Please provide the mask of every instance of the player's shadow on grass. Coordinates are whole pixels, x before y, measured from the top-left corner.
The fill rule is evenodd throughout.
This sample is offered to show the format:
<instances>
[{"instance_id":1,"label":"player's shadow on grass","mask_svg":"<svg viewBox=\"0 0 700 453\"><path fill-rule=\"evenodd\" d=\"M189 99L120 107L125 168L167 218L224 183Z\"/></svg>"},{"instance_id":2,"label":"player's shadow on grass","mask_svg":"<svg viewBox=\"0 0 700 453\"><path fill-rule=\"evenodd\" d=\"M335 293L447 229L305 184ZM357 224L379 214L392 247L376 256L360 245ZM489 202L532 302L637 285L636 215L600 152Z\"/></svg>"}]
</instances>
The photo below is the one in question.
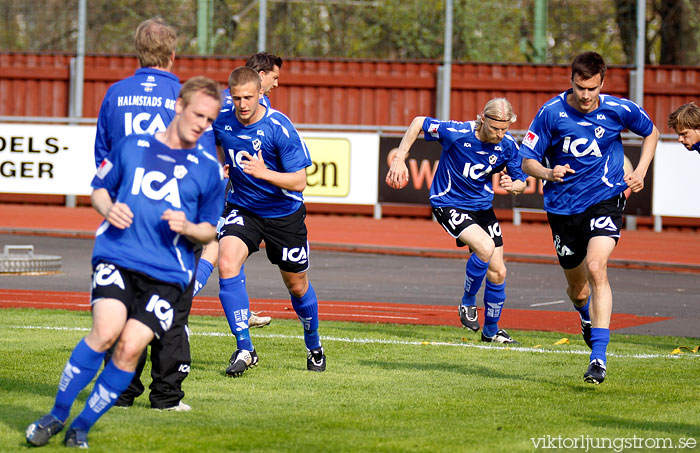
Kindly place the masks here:
<instances>
[{"instance_id":1,"label":"player's shadow on grass","mask_svg":"<svg viewBox=\"0 0 700 453\"><path fill-rule=\"evenodd\" d=\"M438 371L480 376L488 378L515 380L531 380L522 374L512 374L504 373L493 368L477 365L472 363L463 365L456 365L453 363L435 363L397 362L377 361L361 360L357 363L361 365L371 367L379 367L389 371L405 370L410 371L424 371L433 372Z\"/></svg>"},{"instance_id":2,"label":"player's shadow on grass","mask_svg":"<svg viewBox=\"0 0 700 453\"><path fill-rule=\"evenodd\" d=\"M656 434L660 432L665 433L673 433L686 438L696 438L700 437L700 427L695 423L684 423L637 419L623 418L611 416L596 416L598 417L582 420L592 426L608 429L613 425L618 429L627 430L635 433L639 436L646 432L650 432L649 437L664 437Z\"/></svg>"}]
</instances>

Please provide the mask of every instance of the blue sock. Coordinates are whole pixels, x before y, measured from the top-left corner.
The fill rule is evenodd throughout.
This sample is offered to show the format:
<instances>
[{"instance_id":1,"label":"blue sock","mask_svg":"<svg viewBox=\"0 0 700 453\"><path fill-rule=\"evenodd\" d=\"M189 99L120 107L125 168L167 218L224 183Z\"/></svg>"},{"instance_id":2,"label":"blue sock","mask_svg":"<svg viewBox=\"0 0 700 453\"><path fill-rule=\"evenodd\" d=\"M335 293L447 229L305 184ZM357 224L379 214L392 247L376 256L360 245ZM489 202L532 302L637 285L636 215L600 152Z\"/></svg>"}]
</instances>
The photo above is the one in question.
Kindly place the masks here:
<instances>
[{"instance_id":1,"label":"blue sock","mask_svg":"<svg viewBox=\"0 0 700 453\"><path fill-rule=\"evenodd\" d=\"M488 337L493 337L498 331L498 322L501 316L502 308L506 298L505 288L506 286L505 281L501 284L495 284L486 279L484 298L485 310L485 314L483 330L483 334Z\"/></svg>"},{"instance_id":2,"label":"blue sock","mask_svg":"<svg viewBox=\"0 0 700 453\"><path fill-rule=\"evenodd\" d=\"M196 296L199 291L205 286L214 268L214 266L208 261L202 258L201 257L198 263L197 270L195 278L195 283L193 292L193 296Z\"/></svg>"},{"instance_id":3,"label":"blue sock","mask_svg":"<svg viewBox=\"0 0 700 453\"><path fill-rule=\"evenodd\" d=\"M135 373L117 368L112 360L110 360L96 381L92 392L89 397L83 410L71 424L71 427L81 428L86 431L90 429L98 419L112 407L120 395L129 385Z\"/></svg>"},{"instance_id":4,"label":"blue sock","mask_svg":"<svg viewBox=\"0 0 700 453\"><path fill-rule=\"evenodd\" d=\"M462 300L463 305L471 306L476 305L475 297L481 286L488 268L488 262L483 261L474 253L472 253L466 265L466 271L464 293Z\"/></svg>"},{"instance_id":5,"label":"blue sock","mask_svg":"<svg viewBox=\"0 0 700 453\"><path fill-rule=\"evenodd\" d=\"M65 422L69 415L71 407L81 390L87 386L97 373L101 366L106 352L98 352L93 350L88 346L83 338L76 346L65 366L60 380L54 406L51 411L51 414L61 421Z\"/></svg>"},{"instance_id":6,"label":"blue sock","mask_svg":"<svg viewBox=\"0 0 700 453\"><path fill-rule=\"evenodd\" d=\"M590 356L590 362L596 359L600 360L606 365L606 353L607 347L609 343L610 337L610 330L605 328L591 328L591 336L592 350Z\"/></svg>"},{"instance_id":7,"label":"blue sock","mask_svg":"<svg viewBox=\"0 0 700 453\"><path fill-rule=\"evenodd\" d=\"M579 313L582 320L590 322L590 316L589 311L590 299L590 295L585 305L581 307L574 305L574 307Z\"/></svg>"},{"instance_id":8,"label":"blue sock","mask_svg":"<svg viewBox=\"0 0 700 453\"><path fill-rule=\"evenodd\" d=\"M236 336L237 348L251 351L254 349L250 338L248 326L249 308L249 300L245 285L246 280L243 269L237 276L225 279L219 278L220 288L219 297L232 333Z\"/></svg>"},{"instance_id":9,"label":"blue sock","mask_svg":"<svg viewBox=\"0 0 700 453\"><path fill-rule=\"evenodd\" d=\"M306 292L300 299L290 294L293 307L303 325L304 331L304 338L306 347L311 350L319 348L321 345L318 330L319 323L318 310L318 301L314 290L310 283Z\"/></svg>"}]
</instances>

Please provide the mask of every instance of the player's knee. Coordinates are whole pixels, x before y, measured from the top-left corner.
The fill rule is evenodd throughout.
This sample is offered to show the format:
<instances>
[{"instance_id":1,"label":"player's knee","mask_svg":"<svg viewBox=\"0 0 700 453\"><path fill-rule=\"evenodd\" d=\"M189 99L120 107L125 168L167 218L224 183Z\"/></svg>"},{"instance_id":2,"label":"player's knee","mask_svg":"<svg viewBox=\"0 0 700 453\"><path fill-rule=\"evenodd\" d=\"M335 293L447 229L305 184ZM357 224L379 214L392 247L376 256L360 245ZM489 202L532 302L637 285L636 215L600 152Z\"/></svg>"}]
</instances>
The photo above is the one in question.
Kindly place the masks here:
<instances>
[{"instance_id":1,"label":"player's knee","mask_svg":"<svg viewBox=\"0 0 700 453\"><path fill-rule=\"evenodd\" d=\"M120 332L114 329L102 328L95 328L93 325L93 328L86 338L86 342L92 349L99 352L103 352L107 350L117 341Z\"/></svg>"},{"instance_id":2,"label":"player's knee","mask_svg":"<svg viewBox=\"0 0 700 453\"><path fill-rule=\"evenodd\" d=\"M507 275L507 270L505 266L502 266L496 269L488 269L487 276L488 280L495 284L499 285L504 283Z\"/></svg>"},{"instance_id":3,"label":"player's knee","mask_svg":"<svg viewBox=\"0 0 700 453\"><path fill-rule=\"evenodd\" d=\"M236 259L225 254L219 256L218 262L219 272L222 276L228 276L232 277L238 275L240 272L241 266Z\"/></svg>"},{"instance_id":4,"label":"player's knee","mask_svg":"<svg viewBox=\"0 0 700 453\"><path fill-rule=\"evenodd\" d=\"M490 237L486 237L486 239L478 241L472 248L479 258L484 262L488 262L491 258L495 249L495 246L493 241Z\"/></svg>"},{"instance_id":5,"label":"player's knee","mask_svg":"<svg viewBox=\"0 0 700 453\"><path fill-rule=\"evenodd\" d=\"M594 283L601 283L607 281L607 265L605 262L597 260L592 260L587 262L587 267L589 279Z\"/></svg>"},{"instance_id":6,"label":"player's knee","mask_svg":"<svg viewBox=\"0 0 700 453\"><path fill-rule=\"evenodd\" d=\"M135 342L122 339L118 343L115 350L113 359L118 368L128 371L132 371L135 369L142 352L143 352L143 348Z\"/></svg>"}]
</instances>

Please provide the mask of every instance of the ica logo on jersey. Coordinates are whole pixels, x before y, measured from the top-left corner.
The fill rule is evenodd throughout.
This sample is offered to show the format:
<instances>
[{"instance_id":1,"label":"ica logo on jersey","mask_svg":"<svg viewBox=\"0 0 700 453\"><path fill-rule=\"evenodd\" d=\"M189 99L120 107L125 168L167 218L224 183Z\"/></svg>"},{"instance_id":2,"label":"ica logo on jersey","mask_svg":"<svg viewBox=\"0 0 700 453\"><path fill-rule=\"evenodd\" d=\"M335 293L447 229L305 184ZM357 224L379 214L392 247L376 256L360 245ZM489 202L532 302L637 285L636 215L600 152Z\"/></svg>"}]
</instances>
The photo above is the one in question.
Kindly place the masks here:
<instances>
[{"instance_id":1,"label":"ica logo on jersey","mask_svg":"<svg viewBox=\"0 0 700 453\"><path fill-rule=\"evenodd\" d=\"M472 165L470 162L466 162L464 167L463 174L466 178L470 178L476 180L481 178L486 175L490 174L493 168L490 164L487 168L482 164L476 164Z\"/></svg>"},{"instance_id":2,"label":"ica logo on jersey","mask_svg":"<svg viewBox=\"0 0 700 453\"><path fill-rule=\"evenodd\" d=\"M138 167L135 171L131 194L136 195L142 193L150 199L158 201L163 200L168 201L174 208L181 208L181 204L177 180L176 178L172 178L158 189L154 189L153 183L163 183L167 178L165 174L159 171L151 171L146 173L144 168Z\"/></svg>"},{"instance_id":3,"label":"ica logo on jersey","mask_svg":"<svg viewBox=\"0 0 700 453\"><path fill-rule=\"evenodd\" d=\"M586 138L580 138L573 140L568 136L564 138L562 151L565 153L571 152L575 157L583 157L590 154L597 157L602 157L602 155L597 142L595 139L589 144L589 140Z\"/></svg>"},{"instance_id":4,"label":"ica logo on jersey","mask_svg":"<svg viewBox=\"0 0 700 453\"><path fill-rule=\"evenodd\" d=\"M134 116L132 112L126 112L124 120L125 131L125 135L130 135L133 133L140 134L147 133L151 135L155 134L157 132L166 130L165 124L159 113L153 116L153 115L146 112L139 113Z\"/></svg>"}]
</instances>

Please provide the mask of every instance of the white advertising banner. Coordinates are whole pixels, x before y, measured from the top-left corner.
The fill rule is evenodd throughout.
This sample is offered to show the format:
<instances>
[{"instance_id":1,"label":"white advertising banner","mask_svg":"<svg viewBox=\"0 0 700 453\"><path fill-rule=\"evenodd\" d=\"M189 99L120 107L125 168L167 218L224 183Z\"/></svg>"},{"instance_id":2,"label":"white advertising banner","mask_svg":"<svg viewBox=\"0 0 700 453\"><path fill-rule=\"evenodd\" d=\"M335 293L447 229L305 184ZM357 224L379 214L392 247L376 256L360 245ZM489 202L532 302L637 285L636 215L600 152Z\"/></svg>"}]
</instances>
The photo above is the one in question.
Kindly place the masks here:
<instances>
[{"instance_id":1,"label":"white advertising banner","mask_svg":"<svg viewBox=\"0 0 700 453\"><path fill-rule=\"evenodd\" d=\"M0 124L0 192L5 193L76 195L89 195L92 191L90 184L95 174L94 154L95 126L30 125L16 124Z\"/></svg>"},{"instance_id":2,"label":"white advertising banner","mask_svg":"<svg viewBox=\"0 0 700 453\"><path fill-rule=\"evenodd\" d=\"M355 204L373 205L377 203L378 197L377 189L379 145L379 135L375 133L357 133L307 132L299 131L308 147L313 164L307 170L307 186L304 192L304 201L314 203Z\"/></svg>"},{"instance_id":3,"label":"white advertising banner","mask_svg":"<svg viewBox=\"0 0 700 453\"><path fill-rule=\"evenodd\" d=\"M91 190L90 184L95 174L94 155L95 126L56 125L0 124L0 193L50 194L63 195L89 195ZM303 194L307 202L346 204L377 204L379 134L369 133L299 132L308 146L313 164L307 170L307 187Z\"/></svg>"},{"instance_id":4,"label":"white advertising banner","mask_svg":"<svg viewBox=\"0 0 700 453\"><path fill-rule=\"evenodd\" d=\"M653 163L654 167L654 176L652 202L652 214L658 216L695 217L700 217L700 153L693 151L688 151L684 146L677 142L659 142Z\"/></svg>"}]
</instances>

